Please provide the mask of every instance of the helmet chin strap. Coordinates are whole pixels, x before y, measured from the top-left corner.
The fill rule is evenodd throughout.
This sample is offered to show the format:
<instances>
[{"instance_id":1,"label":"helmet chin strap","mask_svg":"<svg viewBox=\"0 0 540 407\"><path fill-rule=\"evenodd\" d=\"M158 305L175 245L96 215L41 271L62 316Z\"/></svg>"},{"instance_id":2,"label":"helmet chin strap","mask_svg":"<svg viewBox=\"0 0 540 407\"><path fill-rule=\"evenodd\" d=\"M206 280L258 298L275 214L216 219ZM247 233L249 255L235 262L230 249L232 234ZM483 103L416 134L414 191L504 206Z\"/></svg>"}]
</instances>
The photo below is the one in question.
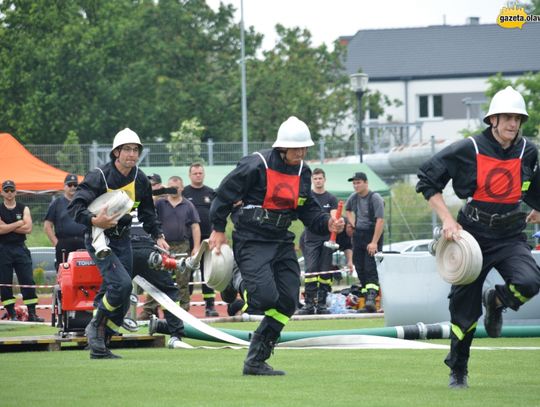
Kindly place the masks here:
<instances>
[{"instance_id":1,"label":"helmet chin strap","mask_svg":"<svg viewBox=\"0 0 540 407\"><path fill-rule=\"evenodd\" d=\"M495 125L492 125L492 132L495 138L499 141L498 138L500 137L499 134L498 130L499 120L499 116L497 113L496 117L496 121ZM513 139L511 144L513 144L517 138L519 136L521 127L521 122L520 125Z\"/></svg>"}]
</instances>

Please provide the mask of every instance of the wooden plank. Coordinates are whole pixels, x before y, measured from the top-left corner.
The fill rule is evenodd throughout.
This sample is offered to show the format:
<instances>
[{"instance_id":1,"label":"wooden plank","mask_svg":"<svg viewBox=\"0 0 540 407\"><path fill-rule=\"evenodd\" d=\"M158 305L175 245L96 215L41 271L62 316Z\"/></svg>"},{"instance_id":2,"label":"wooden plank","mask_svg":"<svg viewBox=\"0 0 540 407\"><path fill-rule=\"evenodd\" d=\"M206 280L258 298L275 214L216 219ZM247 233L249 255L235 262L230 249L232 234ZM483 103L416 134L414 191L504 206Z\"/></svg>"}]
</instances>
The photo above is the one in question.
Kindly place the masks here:
<instances>
[{"instance_id":1,"label":"wooden plank","mask_svg":"<svg viewBox=\"0 0 540 407\"><path fill-rule=\"evenodd\" d=\"M55 351L73 349L79 349L85 347L87 343L86 337L81 336L67 337L61 337L53 335L46 335L42 336L32 336L10 337L0 338L0 352L38 351ZM165 336L161 335L156 336L128 334L130 335L114 336L111 339L110 348L146 348L151 347L156 348L165 346Z\"/></svg>"}]
</instances>

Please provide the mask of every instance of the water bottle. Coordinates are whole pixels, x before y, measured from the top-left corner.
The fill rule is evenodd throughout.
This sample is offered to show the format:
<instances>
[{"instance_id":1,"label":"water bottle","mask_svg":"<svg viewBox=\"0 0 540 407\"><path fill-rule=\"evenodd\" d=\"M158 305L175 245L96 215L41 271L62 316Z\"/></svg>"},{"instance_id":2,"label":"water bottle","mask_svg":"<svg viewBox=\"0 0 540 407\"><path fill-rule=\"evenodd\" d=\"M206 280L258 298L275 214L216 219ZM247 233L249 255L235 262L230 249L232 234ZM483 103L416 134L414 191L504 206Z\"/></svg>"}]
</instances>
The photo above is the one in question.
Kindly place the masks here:
<instances>
[{"instance_id":1,"label":"water bottle","mask_svg":"<svg viewBox=\"0 0 540 407\"><path fill-rule=\"evenodd\" d=\"M346 307L345 300L345 296L341 295L343 294L337 293L339 294L329 294L327 300L327 304L329 304L328 308L331 313L334 314L342 314L347 312Z\"/></svg>"}]
</instances>

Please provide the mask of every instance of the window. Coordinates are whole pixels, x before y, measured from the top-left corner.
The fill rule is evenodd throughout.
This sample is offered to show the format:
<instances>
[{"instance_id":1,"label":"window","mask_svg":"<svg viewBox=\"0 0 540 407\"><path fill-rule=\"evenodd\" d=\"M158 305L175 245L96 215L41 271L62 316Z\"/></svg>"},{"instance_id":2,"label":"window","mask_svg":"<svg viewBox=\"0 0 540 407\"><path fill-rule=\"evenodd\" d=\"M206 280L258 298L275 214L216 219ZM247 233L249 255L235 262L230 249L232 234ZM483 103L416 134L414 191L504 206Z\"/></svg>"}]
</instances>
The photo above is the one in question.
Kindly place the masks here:
<instances>
[{"instance_id":1,"label":"window","mask_svg":"<svg viewBox=\"0 0 540 407\"><path fill-rule=\"evenodd\" d=\"M436 117L442 117L442 95L433 95L433 116Z\"/></svg>"},{"instance_id":2,"label":"window","mask_svg":"<svg viewBox=\"0 0 540 407\"><path fill-rule=\"evenodd\" d=\"M428 110L428 96L420 96L419 99L419 106L420 118L425 118L429 117Z\"/></svg>"},{"instance_id":3,"label":"window","mask_svg":"<svg viewBox=\"0 0 540 407\"><path fill-rule=\"evenodd\" d=\"M419 118L423 119L432 118L443 118L443 102L442 95L420 95L419 98Z\"/></svg>"}]
</instances>

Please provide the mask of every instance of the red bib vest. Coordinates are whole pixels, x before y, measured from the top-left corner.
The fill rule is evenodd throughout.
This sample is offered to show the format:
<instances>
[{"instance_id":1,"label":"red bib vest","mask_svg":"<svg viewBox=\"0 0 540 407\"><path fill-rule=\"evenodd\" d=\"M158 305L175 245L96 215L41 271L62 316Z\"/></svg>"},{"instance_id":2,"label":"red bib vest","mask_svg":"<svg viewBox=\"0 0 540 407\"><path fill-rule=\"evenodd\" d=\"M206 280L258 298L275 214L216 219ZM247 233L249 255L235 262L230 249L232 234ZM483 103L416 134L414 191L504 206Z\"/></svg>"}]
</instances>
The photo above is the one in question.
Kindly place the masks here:
<instances>
[{"instance_id":1,"label":"red bib vest","mask_svg":"<svg viewBox=\"0 0 540 407\"><path fill-rule=\"evenodd\" d=\"M521 163L525 148L526 142L523 138L523 146L520 156L516 158L505 160L494 158L480 153L476 141L471 137L476 151L477 169L477 188L472 198L477 201L511 204L515 204L519 202L521 198Z\"/></svg>"},{"instance_id":2,"label":"red bib vest","mask_svg":"<svg viewBox=\"0 0 540 407\"><path fill-rule=\"evenodd\" d=\"M277 210L296 209L298 205L300 184L300 176L303 165L303 161L301 162L299 171L297 175L284 174L278 171L269 168L265 159L260 153L255 152L260 156L264 163L266 170L266 192L262 207L266 209Z\"/></svg>"}]
</instances>

